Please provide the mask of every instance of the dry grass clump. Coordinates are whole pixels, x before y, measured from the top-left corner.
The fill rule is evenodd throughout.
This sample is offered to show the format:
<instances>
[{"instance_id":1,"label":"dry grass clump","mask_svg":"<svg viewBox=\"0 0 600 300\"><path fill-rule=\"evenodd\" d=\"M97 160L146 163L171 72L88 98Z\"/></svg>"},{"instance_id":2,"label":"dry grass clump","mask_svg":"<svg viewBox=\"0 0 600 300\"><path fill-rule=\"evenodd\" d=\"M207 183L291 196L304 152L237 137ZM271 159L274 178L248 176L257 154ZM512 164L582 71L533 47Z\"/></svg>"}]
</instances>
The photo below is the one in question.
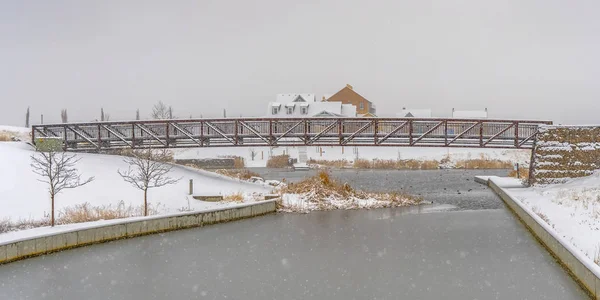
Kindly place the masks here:
<instances>
[{"instance_id":1,"label":"dry grass clump","mask_svg":"<svg viewBox=\"0 0 600 300\"><path fill-rule=\"evenodd\" d=\"M125 218L144 215L144 208L142 205L138 206L127 205L122 201L116 206L109 205L97 206L93 206L89 203L85 203L65 208L58 213L58 218L56 224L67 224L116 219ZM9 219L0 220L0 233L34 228L46 226L50 226L50 218L47 216L39 220L27 219L20 219L16 222L13 222ZM159 213L160 203L155 207L149 206L148 211L149 215L155 215Z\"/></svg>"},{"instance_id":2,"label":"dry grass clump","mask_svg":"<svg viewBox=\"0 0 600 300\"><path fill-rule=\"evenodd\" d=\"M233 159L234 161L233 169L241 169L245 168L245 162L243 157L231 155L227 155L218 157L223 158Z\"/></svg>"},{"instance_id":3,"label":"dry grass clump","mask_svg":"<svg viewBox=\"0 0 600 300\"><path fill-rule=\"evenodd\" d=\"M251 178L252 177L260 177L260 174L251 171L247 169L219 169L215 171L215 172L219 174L224 175L229 177L243 180L247 180Z\"/></svg>"},{"instance_id":4,"label":"dry grass clump","mask_svg":"<svg viewBox=\"0 0 600 300\"><path fill-rule=\"evenodd\" d=\"M0 233L3 233L13 231L29 229L39 227L46 226L50 226L50 220L47 216L40 220L26 219L19 219L17 222L13 222L9 219L0 220Z\"/></svg>"},{"instance_id":5,"label":"dry grass clump","mask_svg":"<svg viewBox=\"0 0 600 300\"><path fill-rule=\"evenodd\" d=\"M305 179L299 182L288 184L279 191L283 194L304 194L312 201L319 201L327 198L344 199L356 198L357 199L373 199L398 204L397 206L411 204L417 204L423 200L417 197L398 192L386 193L369 193L353 189L349 184L340 182L332 178L327 171L321 171L316 175Z\"/></svg>"},{"instance_id":6,"label":"dry grass clump","mask_svg":"<svg viewBox=\"0 0 600 300\"><path fill-rule=\"evenodd\" d=\"M131 206L133 205L126 206L122 200L117 206L107 205L97 206L93 206L87 202L82 204L76 205L72 207L68 207L59 212L58 224L66 224L86 222L102 220L107 220L125 218L137 216L143 216L144 212L143 206ZM159 213L157 208L148 206L148 215L155 215Z\"/></svg>"},{"instance_id":7,"label":"dry grass clump","mask_svg":"<svg viewBox=\"0 0 600 300\"><path fill-rule=\"evenodd\" d=\"M0 142L12 141L10 140L12 140L10 136L9 134L8 136L8 134L4 132L0 132Z\"/></svg>"},{"instance_id":8,"label":"dry grass clump","mask_svg":"<svg viewBox=\"0 0 600 300\"><path fill-rule=\"evenodd\" d=\"M529 177L529 169L527 168L519 168L518 175L517 177L517 171L515 170L514 169L509 172L508 176L511 177L517 178L526 179Z\"/></svg>"},{"instance_id":9,"label":"dry grass clump","mask_svg":"<svg viewBox=\"0 0 600 300\"><path fill-rule=\"evenodd\" d=\"M509 169L513 168L513 163L508 161L504 161L496 159L478 158L480 159L474 159L460 160L456 161L456 168L467 169Z\"/></svg>"},{"instance_id":10,"label":"dry grass clump","mask_svg":"<svg viewBox=\"0 0 600 300\"><path fill-rule=\"evenodd\" d=\"M224 202L235 202L240 203L244 202L244 197L242 193L240 192L236 193L235 193L227 195L224 196L223 199Z\"/></svg>"},{"instance_id":11,"label":"dry grass clump","mask_svg":"<svg viewBox=\"0 0 600 300\"><path fill-rule=\"evenodd\" d=\"M600 246L599 244L598 249L595 254L593 259L596 264L600 266Z\"/></svg>"},{"instance_id":12,"label":"dry grass clump","mask_svg":"<svg viewBox=\"0 0 600 300\"><path fill-rule=\"evenodd\" d=\"M354 161L353 167L360 169L393 169L416 170L424 170L439 169L439 162L435 160L423 160L425 161L411 159L405 160L399 160L387 159L389 160L379 159L370 160L362 159L358 159Z\"/></svg>"},{"instance_id":13,"label":"dry grass clump","mask_svg":"<svg viewBox=\"0 0 600 300\"><path fill-rule=\"evenodd\" d=\"M266 166L268 168L285 168L289 166L289 155L276 155L278 156L273 156L268 159Z\"/></svg>"},{"instance_id":14,"label":"dry grass clump","mask_svg":"<svg viewBox=\"0 0 600 300\"><path fill-rule=\"evenodd\" d=\"M335 168L344 168L350 166L351 166L350 162L344 159L336 160L321 160L309 159L307 163L307 164L312 165L320 165Z\"/></svg>"}]
</instances>

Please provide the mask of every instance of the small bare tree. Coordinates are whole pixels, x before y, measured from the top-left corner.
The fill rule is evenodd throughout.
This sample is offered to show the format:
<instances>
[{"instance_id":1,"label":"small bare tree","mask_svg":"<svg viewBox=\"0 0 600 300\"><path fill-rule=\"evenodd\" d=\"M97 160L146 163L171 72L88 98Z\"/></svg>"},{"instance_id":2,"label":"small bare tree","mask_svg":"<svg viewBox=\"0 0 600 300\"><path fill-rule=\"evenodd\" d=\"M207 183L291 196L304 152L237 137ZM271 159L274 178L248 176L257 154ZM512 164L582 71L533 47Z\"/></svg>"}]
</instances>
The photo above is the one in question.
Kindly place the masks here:
<instances>
[{"instance_id":1,"label":"small bare tree","mask_svg":"<svg viewBox=\"0 0 600 300\"><path fill-rule=\"evenodd\" d=\"M39 150L31 156L32 161L31 163L32 171L43 178L38 180L47 184L51 200L51 226L55 226L55 196L63 190L75 188L87 184L94 180L94 176L83 181L75 166L80 159L74 154L70 154L65 152L58 152L49 148L44 151Z\"/></svg>"},{"instance_id":2,"label":"small bare tree","mask_svg":"<svg viewBox=\"0 0 600 300\"><path fill-rule=\"evenodd\" d=\"M155 105L153 106L152 113L152 118L155 119L169 119L169 117L171 109L166 106L162 101L160 101Z\"/></svg>"},{"instance_id":3,"label":"small bare tree","mask_svg":"<svg viewBox=\"0 0 600 300\"><path fill-rule=\"evenodd\" d=\"M136 120L140 120L140 116L139 109L137 109L136 112Z\"/></svg>"},{"instance_id":4,"label":"small bare tree","mask_svg":"<svg viewBox=\"0 0 600 300\"><path fill-rule=\"evenodd\" d=\"M249 149L252 161L254 161L257 154L257 153L256 149L252 148Z\"/></svg>"},{"instance_id":5,"label":"small bare tree","mask_svg":"<svg viewBox=\"0 0 600 300\"><path fill-rule=\"evenodd\" d=\"M167 150L158 150L145 149L141 150L134 150L132 156L123 159L129 166L127 171L117 170L118 174L128 183L144 192L144 216L148 215L147 193L148 189L177 183L181 178L174 178L167 176L173 166L167 163L172 160L172 154Z\"/></svg>"}]
</instances>

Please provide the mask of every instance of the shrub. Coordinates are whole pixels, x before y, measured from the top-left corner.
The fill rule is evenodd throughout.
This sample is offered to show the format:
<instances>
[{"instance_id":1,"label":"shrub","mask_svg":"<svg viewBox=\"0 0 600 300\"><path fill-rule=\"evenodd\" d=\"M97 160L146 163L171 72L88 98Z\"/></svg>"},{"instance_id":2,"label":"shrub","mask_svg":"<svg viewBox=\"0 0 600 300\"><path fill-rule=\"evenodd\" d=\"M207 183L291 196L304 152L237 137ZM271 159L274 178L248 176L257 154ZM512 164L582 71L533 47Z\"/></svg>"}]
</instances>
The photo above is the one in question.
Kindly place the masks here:
<instances>
[{"instance_id":1,"label":"shrub","mask_svg":"<svg viewBox=\"0 0 600 300\"><path fill-rule=\"evenodd\" d=\"M38 138L36 141L36 149L43 152L49 152L53 151L55 152L59 152L63 150L63 143L62 139L58 138Z\"/></svg>"},{"instance_id":2,"label":"shrub","mask_svg":"<svg viewBox=\"0 0 600 300\"><path fill-rule=\"evenodd\" d=\"M312 165L319 165L336 168L344 168L350 165L350 164L347 160L343 159L337 160L321 160L309 159L307 163L307 164Z\"/></svg>"},{"instance_id":3,"label":"shrub","mask_svg":"<svg viewBox=\"0 0 600 300\"><path fill-rule=\"evenodd\" d=\"M86 202L72 207L68 207L59 212L58 224L66 224L86 222L101 220L107 220L131 217L144 215L144 206L131 206L133 205L126 206L122 200L117 206L108 205L98 206L93 206ZM148 215L155 215L159 213L158 206L154 208L150 206L148 208Z\"/></svg>"},{"instance_id":4,"label":"shrub","mask_svg":"<svg viewBox=\"0 0 600 300\"><path fill-rule=\"evenodd\" d=\"M242 170L234 169L220 169L215 171L216 173L230 177L243 180L247 180L251 178L252 177L260 177L260 175L247 169L240 169Z\"/></svg>"},{"instance_id":5,"label":"shrub","mask_svg":"<svg viewBox=\"0 0 600 300\"><path fill-rule=\"evenodd\" d=\"M236 202L241 203L244 201L244 197L242 193L240 192L236 193L232 193L234 194L225 195L223 198L223 201L228 202Z\"/></svg>"},{"instance_id":6,"label":"shrub","mask_svg":"<svg viewBox=\"0 0 600 300\"><path fill-rule=\"evenodd\" d=\"M238 156L234 157L234 168L239 169L243 169L245 167L245 163L243 158L241 157L236 157Z\"/></svg>"},{"instance_id":7,"label":"shrub","mask_svg":"<svg viewBox=\"0 0 600 300\"><path fill-rule=\"evenodd\" d=\"M266 166L268 168L285 168L289 166L289 155L276 155L278 156L273 156L268 159Z\"/></svg>"},{"instance_id":8,"label":"shrub","mask_svg":"<svg viewBox=\"0 0 600 300\"><path fill-rule=\"evenodd\" d=\"M515 170L514 169L509 172L508 176L511 177L517 178L526 179L529 177L529 169L527 168L519 168L518 177L517 175L517 171Z\"/></svg>"},{"instance_id":9,"label":"shrub","mask_svg":"<svg viewBox=\"0 0 600 300\"><path fill-rule=\"evenodd\" d=\"M0 132L0 142L11 141L11 137L7 134L3 132Z\"/></svg>"}]
</instances>

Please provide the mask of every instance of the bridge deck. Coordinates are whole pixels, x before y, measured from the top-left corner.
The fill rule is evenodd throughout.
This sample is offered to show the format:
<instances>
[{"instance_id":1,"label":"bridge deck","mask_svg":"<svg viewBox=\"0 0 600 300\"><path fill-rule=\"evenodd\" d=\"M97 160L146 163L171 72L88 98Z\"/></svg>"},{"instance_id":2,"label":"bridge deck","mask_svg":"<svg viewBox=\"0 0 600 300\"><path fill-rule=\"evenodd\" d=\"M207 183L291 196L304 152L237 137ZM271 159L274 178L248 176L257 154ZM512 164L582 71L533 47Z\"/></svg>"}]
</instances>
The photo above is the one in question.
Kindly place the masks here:
<instances>
[{"instance_id":1,"label":"bridge deck","mask_svg":"<svg viewBox=\"0 0 600 300\"><path fill-rule=\"evenodd\" d=\"M289 119L229 118L221 119L141 120L137 121L51 124L32 126L32 139L34 143L39 138L59 138L63 140L65 149L71 151L90 151L106 149L131 148L155 148L273 146L299 146L304 145L331 146L460 147L531 149L539 126L553 123L548 121L445 119L389 118L317 118Z\"/></svg>"}]
</instances>

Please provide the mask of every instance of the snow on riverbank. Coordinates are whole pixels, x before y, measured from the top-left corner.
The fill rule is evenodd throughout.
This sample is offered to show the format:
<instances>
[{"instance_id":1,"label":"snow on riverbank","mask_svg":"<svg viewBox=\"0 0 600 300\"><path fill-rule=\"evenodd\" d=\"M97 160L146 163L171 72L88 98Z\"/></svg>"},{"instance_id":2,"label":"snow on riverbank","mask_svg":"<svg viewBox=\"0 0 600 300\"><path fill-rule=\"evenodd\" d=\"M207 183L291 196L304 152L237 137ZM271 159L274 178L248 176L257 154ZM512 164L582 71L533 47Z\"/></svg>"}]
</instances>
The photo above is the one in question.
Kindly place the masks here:
<instances>
[{"instance_id":1,"label":"snow on riverbank","mask_svg":"<svg viewBox=\"0 0 600 300\"><path fill-rule=\"evenodd\" d=\"M45 218L50 211L50 201L46 184L38 181L39 177L32 172L30 156L34 153L33 148L25 143L17 142L0 142L0 221L8 219L14 222L21 220L39 220ZM56 213L68 208L88 202L91 206L117 206L122 202L127 206L131 205L137 207L143 205L143 192L126 183L117 173L118 169L124 170L128 168L122 157L118 156L82 153L77 155L82 159L78 162L77 167L83 178L94 176L95 180L89 184L75 189L65 190L56 197ZM229 179L223 176L209 172L175 166L169 176L182 179L175 184L149 190L148 197L150 206L158 209L158 213L173 213L182 210L196 210L223 207L233 203L212 203L195 200L188 195L189 180L194 179L194 194L205 195L227 195L239 193L243 194L248 201L256 195L269 193L272 189L267 186Z\"/></svg>"},{"instance_id":2,"label":"snow on riverbank","mask_svg":"<svg viewBox=\"0 0 600 300\"><path fill-rule=\"evenodd\" d=\"M11 126L1 125L0 126L0 136L7 136L7 137L12 139L14 136L22 141L29 141L30 139L31 128Z\"/></svg>"},{"instance_id":3,"label":"snow on riverbank","mask_svg":"<svg viewBox=\"0 0 600 300\"><path fill-rule=\"evenodd\" d=\"M356 197L338 197L332 196L326 197L322 197L317 200L314 197L313 193L307 193L303 194L283 194L281 199L279 211L288 212L307 213L311 211L320 211L342 209L369 209L395 207L414 205L419 203L407 198L400 200L382 200L369 197L365 199Z\"/></svg>"},{"instance_id":4,"label":"snow on riverbank","mask_svg":"<svg viewBox=\"0 0 600 300\"><path fill-rule=\"evenodd\" d=\"M451 148L387 147L337 147L333 146L325 147L308 146L306 150L307 159L320 160L342 160L353 161L357 158L370 160L374 159L393 160L404 159L427 160L441 160L448 156L454 161L479 158L483 155L488 159L495 159L528 165L531 154L530 150L483 149ZM176 159L188 159L215 158L231 156L244 157L246 167L266 167L266 163L270 155L288 154L293 158L299 158L299 147L279 147L271 149L267 147L224 147L220 148L210 148L178 149L174 150ZM252 148L256 155L253 161L251 155Z\"/></svg>"},{"instance_id":5,"label":"snow on riverbank","mask_svg":"<svg viewBox=\"0 0 600 300\"><path fill-rule=\"evenodd\" d=\"M507 188L506 191L545 221L562 237L585 255L600 265L600 171L596 171L592 176L572 179L563 184L556 184L526 188Z\"/></svg>"}]
</instances>

